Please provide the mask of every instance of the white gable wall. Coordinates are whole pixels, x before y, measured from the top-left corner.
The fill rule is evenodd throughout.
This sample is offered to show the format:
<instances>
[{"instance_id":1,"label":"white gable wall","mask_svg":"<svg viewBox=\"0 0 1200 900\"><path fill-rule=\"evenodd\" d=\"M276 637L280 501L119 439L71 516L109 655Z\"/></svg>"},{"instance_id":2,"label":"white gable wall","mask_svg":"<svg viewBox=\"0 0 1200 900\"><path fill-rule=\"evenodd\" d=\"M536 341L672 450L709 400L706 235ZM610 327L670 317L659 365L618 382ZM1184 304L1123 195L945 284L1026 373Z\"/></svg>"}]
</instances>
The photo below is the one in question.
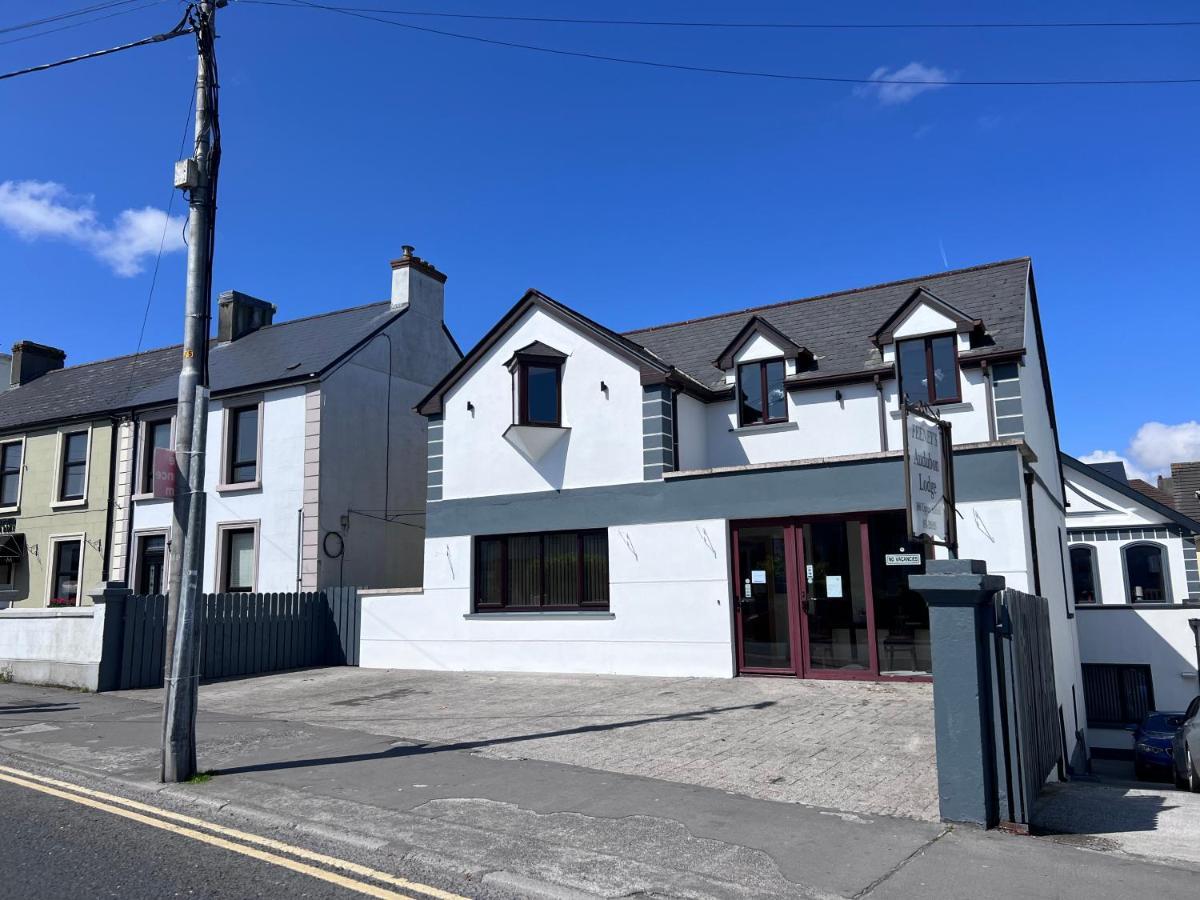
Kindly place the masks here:
<instances>
[{"instance_id":1,"label":"white gable wall","mask_svg":"<svg viewBox=\"0 0 1200 900\"><path fill-rule=\"evenodd\" d=\"M452 499L639 482L643 479L642 438L643 392L638 368L590 338L539 309L531 309L472 368L448 393L444 402L444 451L443 499ZM568 355L563 368L562 421L570 431L536 463L532 463L502 437L514 420L514 378L504 365L516 350L538 340ZM607 394L601 391L602 380L608 388Z\"/></svg>"},{"instance_id":2,"label":"white gable wall","mask_svg":"<svg viewBox=\"0 0 1200 900\"><path fill-rule=\"evenodd\" d=\"M955 321L926 303L922 302L915 306L893 331L894 338L898 340L938 333L953 332L958 328Z\"/></svg>"}]
</instances>

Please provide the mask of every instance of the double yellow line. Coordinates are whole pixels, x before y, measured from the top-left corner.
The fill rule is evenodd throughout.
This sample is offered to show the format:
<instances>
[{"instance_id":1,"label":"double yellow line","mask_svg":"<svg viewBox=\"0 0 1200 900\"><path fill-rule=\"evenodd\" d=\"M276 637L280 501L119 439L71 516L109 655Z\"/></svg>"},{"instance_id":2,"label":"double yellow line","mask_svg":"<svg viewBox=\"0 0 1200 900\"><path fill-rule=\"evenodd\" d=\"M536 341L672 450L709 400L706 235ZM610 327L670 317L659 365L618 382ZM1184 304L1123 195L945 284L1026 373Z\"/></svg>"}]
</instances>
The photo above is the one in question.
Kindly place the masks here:
<instances>
[{"instance_id":1,"label":"double yellow line","mask_svg":"<svg viewBox=\"0 0 1200 900\"><path fill-rule=\"evenodd\" d=\"M365 895L386 900L416 900L409 894L417 894L437 900L469 900L460 895L398 877L372 868L264 837L67 782L0 765L0 781L6 782L118 816L322 880ZM341 872L359 876L354 878Z\"/></svg>"}]
</instances>

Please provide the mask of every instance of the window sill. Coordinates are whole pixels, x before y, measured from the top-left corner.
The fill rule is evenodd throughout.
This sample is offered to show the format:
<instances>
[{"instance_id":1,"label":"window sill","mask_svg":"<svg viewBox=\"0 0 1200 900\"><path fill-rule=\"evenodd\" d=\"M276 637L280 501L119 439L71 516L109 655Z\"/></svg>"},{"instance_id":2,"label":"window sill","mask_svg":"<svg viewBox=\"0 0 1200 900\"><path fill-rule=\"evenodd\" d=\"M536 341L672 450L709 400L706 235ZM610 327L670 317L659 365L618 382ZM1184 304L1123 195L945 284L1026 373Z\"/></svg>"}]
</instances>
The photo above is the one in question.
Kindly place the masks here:
<instances>
[{"instance_id":1,"label":"window sill","mask_svg":"<svg viewBox=\"0 0 1200 900\"><path fill-rule=\"evenodd\" d=\"M563 611L485 612L465 613L462 618L469 620L525 620L529 619L558 620L587 619L592 620L608 620L615 619L615 614L610 611L594 610L565 610Z\"/></svg>"},{"instance_id":2,"label":"window sill","mask_svg":"<svg viewBox=\"0 0 1200 900\"><path fill-rule=\"evenodd\" d=\"M958 401L949 403L933 404L930 408L940 413L947 413L966 412L973 411L975 408L973 403L966 401ZM889 413L890 417L897 420L902 418L902 412L899 410L891 410Z\"/></svg>"},{"instance_id":3,"label":"window sill","mask_svg":"<svg viewBox=\"0 0 1200 900\"><path fill-rule=\"evenodd\" d=\"M135 502L155 501L170 502L170 498L161 498L155 497L153 493L147 492L143 492L132 495L130 499Z\"/></svg>"},{"instance_id":4,"label":"window sill","mask_svg":"<svg viewBox=\"0 0 1200 900\"><path fill-rule=\"evenodd\" d=\"M256 491L261 491L262 487L261 481L254 481L254 482L227 484L218 484L215 489L218 493L242 493Z\"/></svg>"},{"instance_id":5,"label":"window sill","mask_svg":"<svg viewBox=\"0 0 1200 900\"><path fill-rule=\"evenodd\" d=\"M51 502L49 505L52 510L64 509L81 508L86 507L87 503L87 498L73 500L64 500Z\"/></svg>"},{"instance_id":6,"label":"window sill","mask_svg":"<svg viewBox=\"0 0 1200 900\"><path fill-rule=\"evenodd\" d=\"M737 426L729 429L730 433L738 434L771 433L795 430L799 430L799 422L788 422L748 425Z\"/></svg>"},{"instance_id":7,"label":"window sill","mask_svg":"<svg viewBox=\"0 0 1200 900\"><path fill-rule=\"evenodd\" d=\"M4 507L0 507L0 516L20 516L20 505L16 506Z\"/></svg>"}]
</instances>

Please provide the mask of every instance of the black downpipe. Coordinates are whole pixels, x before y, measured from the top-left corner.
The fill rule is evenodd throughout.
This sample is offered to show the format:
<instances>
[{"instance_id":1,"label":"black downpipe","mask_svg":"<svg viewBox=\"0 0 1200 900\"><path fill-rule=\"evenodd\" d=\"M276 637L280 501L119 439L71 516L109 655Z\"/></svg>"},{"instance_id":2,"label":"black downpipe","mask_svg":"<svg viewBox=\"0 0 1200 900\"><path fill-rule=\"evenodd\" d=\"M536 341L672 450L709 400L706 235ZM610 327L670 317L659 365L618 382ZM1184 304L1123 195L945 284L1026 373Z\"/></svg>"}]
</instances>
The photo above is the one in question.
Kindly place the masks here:
<instances>
[{"instance_id":1,"label":"black downpipe","mask_svg":"<svg viewBox=\"0 0 1200 900\"><path fill-rule=\"evenodd\" d=\"M1031 472L1025 472L1024 477L1026 489L1026 503L1031 545L1034 582L1034 595L1042 596L1036 525L1034 507L1033 489L1035 482L1035 475Z\"/></svg>"}]
</instances>

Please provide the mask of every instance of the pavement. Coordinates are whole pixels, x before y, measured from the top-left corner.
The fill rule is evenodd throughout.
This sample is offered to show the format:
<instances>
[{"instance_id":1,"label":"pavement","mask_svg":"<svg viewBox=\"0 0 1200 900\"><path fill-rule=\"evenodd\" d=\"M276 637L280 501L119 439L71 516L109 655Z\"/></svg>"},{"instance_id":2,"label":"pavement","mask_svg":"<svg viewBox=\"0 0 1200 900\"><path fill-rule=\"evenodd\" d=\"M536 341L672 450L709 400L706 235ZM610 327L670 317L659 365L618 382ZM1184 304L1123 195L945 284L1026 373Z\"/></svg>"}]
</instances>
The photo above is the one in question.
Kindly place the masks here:
<instances>
[{"instance_id":1,"label":"pavement","mask_svg":"<svg viewBox=\"0 0 1200 900\"><path fill-rule=\"evenodd\" d=\"M873 815L903 816L936 822L938 811L931 685L926 683L887 683L759 678L716 679L371 670L347 667L276 674L255 680L234 680L206 685L200 697L201 708L218 714L231 712L354 730L390 737L469 748L491 758L534 759L711 788L751 798L796 803ZM156 699L162 692L134 691L121 696Z\"/></svg>"},{"instance_id":2,"label":"pavement","mask_svg":"<svg viewBox=\"0 0 1200 900\"><path fill-rule=\"evenodd\" d=\"M477 897L584 898L629 896L706 898L828 897L1022 897L1105 898L1150 893L1163 898L1194 897L1200 864L1181 857L1155 862L1114 844L1090 846L1071 820L1055 838L1020 837L917 820L760 799L710 787L530 758L501 758L469 741L438 743L351 727L310 724L316 709L294 719L272 678L240 682L248 704L275 707L271 717L247 708L211 709L209 699L220 685L204 685L199 723L201 767L216 772L206 784L162 786L155 783L161 709L152 693L133 697L0 684L0 762L204 812L210 818L307 844L332 846L373 866ZM400 715L387 731L405 730Z\"/></svg>"}]
</instances>

